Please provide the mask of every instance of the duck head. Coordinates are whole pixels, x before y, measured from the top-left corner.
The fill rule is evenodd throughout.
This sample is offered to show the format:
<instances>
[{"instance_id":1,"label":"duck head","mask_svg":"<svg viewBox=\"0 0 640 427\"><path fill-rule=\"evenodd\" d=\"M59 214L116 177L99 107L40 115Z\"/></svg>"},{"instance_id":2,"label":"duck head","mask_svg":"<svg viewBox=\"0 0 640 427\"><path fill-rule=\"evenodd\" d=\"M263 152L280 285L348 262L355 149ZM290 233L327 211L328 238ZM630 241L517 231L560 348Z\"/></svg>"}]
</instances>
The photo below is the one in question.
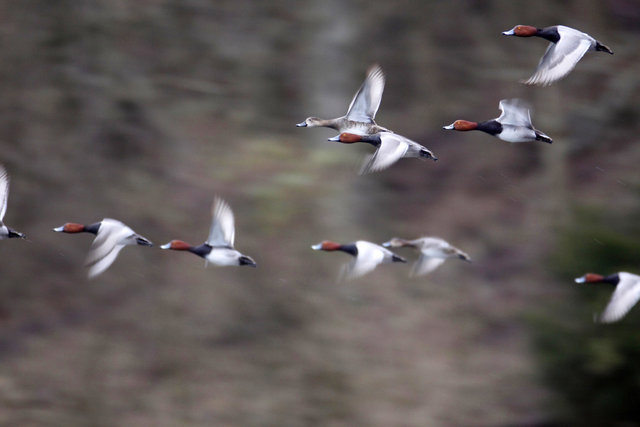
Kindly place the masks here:
<instances>
[{"instance_id":1,"label":"duck head","mask_svg":"<svg viewBox=\"0 0 640 427\"><path fill-rule=\"evenodd\" d=\"M510 30L502 32L503 35L511 35L521 37L529 37L534 36L538 33L538 29L536 27L525 25L518 25Z\"/></svg>"},{"instance_id":2,"label":"duck head","mask_svg":"<svg viewBox=\"0 0 640 427\"><path fill-rule=\"evenodd\" d=\"M342 133L331 138L328 138L328 141L335 142L347 143L366 142L370 142L368 136L359 135L351 133Z\"/></svg>"},{"instance_id":3,"label":"duck head","mask_svg":"<svg viewBox=\"0 0 640 427\"><path fill-rule=\"evenodd\" d=\"M618 274L613 274L608 276L604 276L597 274L592 273L588 273L583 276L575 279L575 283L609 283L615 285L617 285L620 279Z\"/></svg>"},{"instance_id":4,"label":"duck head","mask_svg":"<svg viewBox=\"0 0 640 427\"><path fill-rule=\"evenodd\" d=\"M322 120L316 117L308 117L308 118L303 121L303 122L296 124L296 127L316 127L321 126L320 123Z\"/></svg>"},{"instance_id":5,"label":"duck head","mask_svg":"<svg viewBox=\"0 0 640 427\"><path fill-rule=\"evenodd\" d=\"M340 249L342 245L338 243L331 241L325 240L327 241L321 241L323 242L310 246L313 250L334 251Z\"/></svg>"},{"instance_id":6,"label":"duck head","mask_svg":"<svg viewBox=\"0 0 640 427\"><path fill-rule=\"evenodd\" d=\"M388 248L395 248L399 247L410 246L408 241L400 238L395 237L386 242L382 243L382 246Z\"/></svg>"},{"instance_id":7,"label":"duck head","mask_svg":"<svg viewBox=\"0 0 640 427\"><path fill-rule=\"evenodd\" d=\"M452 124L445 126L443 126L443 129L447 130L468 131L473 130L477 128L478 124L479 123L465 120L457 120L452 123Z\"/></svg>"},{"instance_id":8,"label":"duck head","mask_svg":"<svg viewBox=\"0 0 640 427\"><path fill-rule=\"evenodd\" d=\"M178 250L185 251L189 250L192 246L186 242L179 240L173 240L168 243L160 246L161 249L165 249Z\"/></svg>"}]
</instances>

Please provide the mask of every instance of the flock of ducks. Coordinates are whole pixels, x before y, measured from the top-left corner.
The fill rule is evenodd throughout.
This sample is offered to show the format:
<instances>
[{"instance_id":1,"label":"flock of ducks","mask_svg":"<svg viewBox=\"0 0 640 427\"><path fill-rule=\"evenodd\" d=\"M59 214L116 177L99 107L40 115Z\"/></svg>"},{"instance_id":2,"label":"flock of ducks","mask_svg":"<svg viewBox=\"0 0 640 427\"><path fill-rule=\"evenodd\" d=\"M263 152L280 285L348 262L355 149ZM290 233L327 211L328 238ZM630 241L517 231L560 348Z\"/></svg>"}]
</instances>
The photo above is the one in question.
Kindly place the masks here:
<instances>
[{"instance_id":1,"label":"flock of ducks","mask_svg":"<svg viewBox=\"0 0 640 427\"><path fill-rule=\"evenodd\" d=\"M359 142L370 144L376 148L375 152L366 158L360 170L361 175L387 169L403 157L439 160L428 148L376 123L375 117L380 105L385 84L385 76L380 66L374 65L369 70L364 82L354 96L345 115L334 119L308 118L295 126L302 127L328 127L339 132L328 140L347 144ZM381 245L362 240L346 244L324 241L310 247L315 250L345 252L353 257L351 261L343 266L339 279L352 279L370 273L380 264L397 262L406 263L406 259L387 249L408 247L418 250L420 254L411 269L411 277L429 274L451 257L470 262L471 258L463 251L436 237L421 237L410 241L394 237ZM540 29L532 26L519 25L501 34L522 37L541 37L551 42L533 75L522 83L546 86L566 76L589 49L614 54L609 48L587 34L565 26L553 26ZM233 212L225 201L216 196L212 205L212 222L207 240L199 246L193 246L181 240L173 240L159 247L164 249L190 252L217 266L257 266L252 258L234 249L235 229ZM89 233L95 235L86 259L89 278L94 278L109 268L123 248L130 245L152 246L152 242L118 220L107 218L89 225L68 223L53 229L57 232L70 233ZM502 114L494 119L480 122L457 120L442 129L461 131L479 130L511 143L540 141L551 144L552 138L533 127L528 105L520 99L504 99L498 104ZM606 276L590 273L576 279L576 283L609 283L616 287L609 303L597 321L612 322L619 320L640 300L640 276L624 272ZM24 234L8 227L2 222L6 211L9 188L9 178L5 168L0 165L0 239L25 238Z\"/></svg>"}]
</instances>

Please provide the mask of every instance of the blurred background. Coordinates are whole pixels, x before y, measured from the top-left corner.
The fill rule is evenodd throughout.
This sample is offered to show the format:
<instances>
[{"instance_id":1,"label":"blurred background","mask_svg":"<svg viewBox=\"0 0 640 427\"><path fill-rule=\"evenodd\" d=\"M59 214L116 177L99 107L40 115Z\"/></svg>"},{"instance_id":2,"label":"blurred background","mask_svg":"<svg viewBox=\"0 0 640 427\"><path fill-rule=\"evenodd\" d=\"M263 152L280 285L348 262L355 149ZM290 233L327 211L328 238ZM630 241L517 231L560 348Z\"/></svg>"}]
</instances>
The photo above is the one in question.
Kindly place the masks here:
<instances>
[{"instance_id":1,"label":"blurred background","mask_svg":"<svg viewBox=\"0 0 640 427\"><path fill-rule=\"evenodd\" d=\"M263 426L443 426L634 425L640 421L640 306L615 325L594 325L592 316L605 306L612 290L605 285L575 285L572 279L587 273L640 272L640 77L640 3L631 0L366 2L362 1L126 0L0 1L0 159L12 178L6 222L30 239L0 241L0 424L10 426ZM380 62L388 78L377 122L427 146L441 159L437 162L403 159L384 172L358 177L360 162L373 148L327 143L335 131L294 127L308 116L331 118L344 114L369 65ZM337 284L338 271L349 255L313 252L309 246L322 240L383 242L394 236L413 238L438 235L472 255L473 264L451 260L427 277L409 279L409 265L384 265L363 279ZM615 55L589 52L568 77L545 89L517 83L532 74L548 42L500 35L517 24L573 26L613 48ZM257 260L258 268L205 268L203 260L190 254L158 250L157 246L176 237L198 245L207 238L214 194L230 202L236 217L236 248ZM68 221L90 224L105 217L119 218L157 245L126 248L108 271L90 282L82 265L93 236L54 234L51 229ZM499 116L498 100L519 96L532 104L533 125L554 138L554 144L508 144L482 133L447 132L440 128L456 119L485 120ZM401 249L396 252L413 260L417 254Z\"/></svg>"}]
</instances>

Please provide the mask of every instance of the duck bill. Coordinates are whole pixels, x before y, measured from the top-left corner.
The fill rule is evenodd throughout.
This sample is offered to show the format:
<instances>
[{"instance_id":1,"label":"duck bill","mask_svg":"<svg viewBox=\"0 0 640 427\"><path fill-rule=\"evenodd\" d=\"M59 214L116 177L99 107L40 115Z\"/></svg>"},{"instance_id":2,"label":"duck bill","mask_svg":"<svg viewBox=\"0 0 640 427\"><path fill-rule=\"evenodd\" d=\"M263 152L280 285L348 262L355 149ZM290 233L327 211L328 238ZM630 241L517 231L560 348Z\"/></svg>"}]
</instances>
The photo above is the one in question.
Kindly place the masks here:
<instances>
[{"instance_id":1,"label":"duck bill","mask_svg":"<svg viewBox=\"0 0 640 427\"><path fill-rule=\"evenodd\" d=\"M159 246L160 249L171 249L171 242L169 242L169 243Z\"/></svg>"},{"instance_id":2,"label":"duck bill","mask_svg":"<svg viewBox=\"0 0 640 427\"><path fill-rule=\"evenodd\" d=\"M575 283L586 283L586 279L583 275L583 277L581 277L574 279Z\"/></svg>"},{"instance_id":3,"label":"duck bill","mask_svg":"<svg viewBox=\"0 0 640 427\"><path fill-rule=\"evenodd\" d=\"M310 247L314 250L321 250L322 248L322 244L320 243L318 244L313 245Z\"/></svg>"},{"instance_id":4,"label":"duck bill","mask_svg":"<svg viewBox=\"0 0 640 427\"><path fill-rule=\"evenodd\" d=\"M328 141L335 142L340 142L340 135L336 135L336 136L329 138L328 137Z\"/></svg>"},{"instance_id":5,"label":"duck bill","mask_svg":"<svg viewBox=\"0 0 640 427\"><path fill-rule=\"evenodd\" d=\"M296 127L307 127L307 126L306 122L303 122L296 124Z\"/></svg>"},{"instance_id":6,"label":"duck bill","mask_svg":"<svg viewBox=\"0 0 640 427\"><path fill-rule=\"evenodd\" d=\"M453 130L454 128L454 123L451 124L446 126L443 126L443 129L449 130Z\"/></svg>"},{"instance_id":7,"label":"duck bill","mask_svg":"<svg viewBox=\"0 0 640 427\"><path fill-rule=\"evenodd\" d=\"M507 31L502 32L502 35L515 35L515 31L512 29Z\"/></svg>"},{"instance_id":8,"label":"duck bill","mask_svg":"<svg viewBox=\"0 0 640 427\"><path fill-rule=\"evenodd\" d=\"M63 232L64 230L64 226L60 226L60 227L53 228L53 231L56 232Z\"/></svg>"},{"instance_id":9,"label":"duck bill","mask_svg":"<svg viewBox=\"0 0 640 427\"><path fill-rule=\"evenodd\" d=\"M383 243L380 245L386 248L390 248L391 247L391 243L392 242L388 241Z\"/></svg>"}]
</instances>

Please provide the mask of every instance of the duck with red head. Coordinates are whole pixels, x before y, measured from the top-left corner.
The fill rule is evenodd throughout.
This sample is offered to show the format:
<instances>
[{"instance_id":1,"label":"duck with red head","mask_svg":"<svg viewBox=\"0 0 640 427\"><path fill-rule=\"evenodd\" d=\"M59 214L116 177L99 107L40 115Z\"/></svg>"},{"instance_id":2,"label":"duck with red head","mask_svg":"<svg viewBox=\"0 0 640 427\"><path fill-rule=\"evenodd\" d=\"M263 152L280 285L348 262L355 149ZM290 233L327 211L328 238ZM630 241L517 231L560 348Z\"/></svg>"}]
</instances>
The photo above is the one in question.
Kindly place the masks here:
<instances>
[{"instance_id":1,"label":"duck with red head","mask_svg":"<svg viewBox=\"0 0 640 427\"><path fill-rule=\"evenodd\" d=\"M612 50L595 39L590 35L569 27L559 25L541 28L525 25L518 25L510 30L504 31L503 35L523 37L540 37L549 41L550 43L535 72L528 80L524 81L525 84L546 86L568 75L588 50L602 51L613 55Z\"/></svg>"},{"instance_id":2,"label":"duck with red head","mask_svg":"<svg viewBox=\"0 0 640 427\"><path fill-rule=\"evenodd\" d=\"M477 130L482 131L505 141L513 143L536 141L541 141L549 144L553 142L552 139L542 132L534 128L531 121L529 106L520 99L504 99L499 102L499 108L502 114L497 118L481 122L476 122L464 120L456 120L452 124L442 127L446 130L466 131Z\"/></svg>"},{"instance_id":3,"label":"duck with red head","mask_svg":"<svg viewBox=\"0 0 640 427\"><path fill-rule=\"evenodd\" d=\"M381 263L401 262L406 263L406 260L385 248L376 244L366 241L361 240L347 244L341 244L331 241L325 241L311 246L313 250L334 251L341 251L350 254L353 258L350 262L344 265L338 280L347 279L353 279L366 274L374 270Z\"/></svg>"},{"instance_id":4,"label":"duck with red head","mask_svg":"<svg viewBox=\"0 0 640 427\"><path fill-rule=\"evenodd\" d=\"M206 242L198 246L193 246L181 240L173 240L164 245L160 246L161 249L167 249L181 251L187 251L203 258L209 263L218 266L240 266L247 265L253 267L257 267L254 260L234 249L235 229L233 212L228 204L224 200L215 197L212 207L212 222L208 238Z\"/></svg>"},{"instance_id":5,"label":"duck with red head","mask_svg":"<svg viewBox=\"0 0 640 427\"><path fill-rule=\"evenodd\" d=\"M367 143L377 147L376 151L366 159L361 168L360 174L379 171L387 168L396 162L401 158L408 157L437 160L433 153L425 147L418 143L398 134L390 132L381 132L369 135L361 135L350 133L342 133L334 137L327 139L330 141L343 143L347 144L359 142Z\"/></svg>"},{"instance_id":6,"label":"duck with red head","mask_svg":"<svg viewBox=\"0 0 640 427\"><path fill-rule=\"evenodd\" d=\"M380 66L375 63L369 70L366 78L362 85L356 93L353 98L347 112L344 116L333 119L322 119L315 117L310 117L295 126L300 127L326 127L334 129L340 132L348 132L360 134L371 134L379 132L389 132L389 130L377 124L374 119L380 104L385 84L385 76Z\"/></svg>"},{"instance_id":7,"label":"duck with red head","mask_svg":"<svg viewBox=\"0 0 640 427\"><path fill-rule=\"evenodd\" d=\"M615 289L610 300L602 314L598 315L596 320L605 323L609 323L617 321L623 318L640 299L640 276L625 272L620 272L607 276L592 273L588 273L581 277L575 279L575 283L607 283L615 286Z\"/></svg>"},{"instance_id":8,"label":"duck with red head","mask_svg":"<svg viewBox=\"0 0 640 427\"><path fill-rule=\"evenodd\" d=\"M57 232L72 233L78 233L85 232L96 235L88 254L86 262L89 278L93 278L105 271L115 260L122 249L126 246L131 245L152 246L152 242L140 235L136 233L129 227L123 223L117 220L105 217L102 221L88 225L76 223L67 223L62 226L52 229Z\"/></svg>"}]
</instances>

